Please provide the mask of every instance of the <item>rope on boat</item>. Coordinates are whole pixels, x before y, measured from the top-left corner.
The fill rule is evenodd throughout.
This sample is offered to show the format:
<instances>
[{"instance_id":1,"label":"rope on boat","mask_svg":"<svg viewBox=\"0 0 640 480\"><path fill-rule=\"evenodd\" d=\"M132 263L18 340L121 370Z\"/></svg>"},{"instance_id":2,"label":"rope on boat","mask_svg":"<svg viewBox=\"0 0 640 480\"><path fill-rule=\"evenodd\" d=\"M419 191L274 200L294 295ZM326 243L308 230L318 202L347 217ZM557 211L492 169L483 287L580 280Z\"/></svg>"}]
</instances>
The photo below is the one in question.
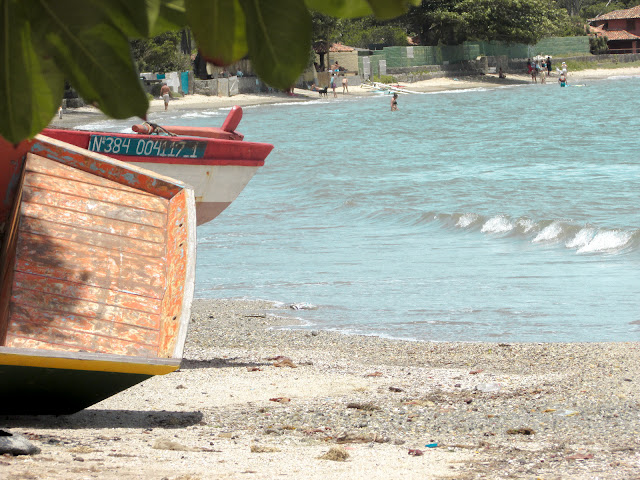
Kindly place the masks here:
<instances>
[{"instance_id":1,"label":"rope on boat","mask_svg":"<svg viewBox=\"0 0 640 480\"><path fill-rule=\"evenodd\" d=\"M151 134L159 134L163 133L170 136L177 136L176 134L168 131L163 127L157 124L150 122L145 121L143 124L148 126L152 129Z\"/></svg>"}]
</instances>

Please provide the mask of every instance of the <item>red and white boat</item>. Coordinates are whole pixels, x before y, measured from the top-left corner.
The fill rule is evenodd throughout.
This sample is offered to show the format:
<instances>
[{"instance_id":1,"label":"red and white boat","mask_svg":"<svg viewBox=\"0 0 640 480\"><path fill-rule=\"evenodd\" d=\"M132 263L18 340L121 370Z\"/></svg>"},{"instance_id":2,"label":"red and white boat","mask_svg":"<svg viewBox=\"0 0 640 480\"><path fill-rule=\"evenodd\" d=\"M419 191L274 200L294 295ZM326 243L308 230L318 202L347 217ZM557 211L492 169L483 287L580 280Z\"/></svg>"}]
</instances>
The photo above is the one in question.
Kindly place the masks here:
<instances>
[{"instance_id":1,"label":"red and white boat","mask_svg":"<svg viewBox=\"0 0 640 480\"><path fill-rule=\"evenodd\" d=\"M46 128L42 134L155 172L165 176L177 179L193 187L195 193L197 226L210 221L216 217L235 200L273 149L273 145L265 143L245 142L242 134L235 131L242 117L242 108L234 105L221 127L159 126L147 123L133 126L133 134Z\"/></svg>"}]
</instances>

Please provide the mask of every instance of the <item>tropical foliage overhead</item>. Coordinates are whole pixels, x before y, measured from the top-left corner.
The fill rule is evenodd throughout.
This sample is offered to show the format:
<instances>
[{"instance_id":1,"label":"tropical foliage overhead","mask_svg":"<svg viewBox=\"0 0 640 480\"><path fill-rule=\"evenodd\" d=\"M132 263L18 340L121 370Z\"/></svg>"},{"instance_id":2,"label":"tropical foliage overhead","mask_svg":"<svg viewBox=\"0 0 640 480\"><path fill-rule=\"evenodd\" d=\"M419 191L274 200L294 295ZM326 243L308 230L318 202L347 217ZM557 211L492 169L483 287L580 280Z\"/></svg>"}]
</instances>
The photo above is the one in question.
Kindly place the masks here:
<instances>
[{"instance_id":1,"label":"tropical foliage overhead","mask_svg":"<svg viewBox=\"0 0 640 480\"><path fill-rule=\"evenodd\" d=\"M111 0L0 0L0 23L3 32L0 53L0 112L0 135L12 142L32 137L49 124L61 102L65 80L69 81L84 100L97 106L107 115L116 118L145 117L148 107L148 100L139 80L137 68L131 57L129 40L133 38L148 38L167 31L190 27L201 53L207 60L220 65L231 63L248 55L256 71L265 82L277 88L288 88L308 64L312 29L310 8L328 15L348 18L372 14L380 18L391 18L405 13L410 5L418 5L419 0Z\"/></svg>"},{"instance_id":2,"label":"tropical foliage overhead","mask_svg":"<svg viewBox=\"0 0 640 480\"><path fill-rule=\"evenodd\" d=\"M478 39L533 43L547 35L577 34L583 29L583 20L612 10L632 7L636 0L238 0L0 0L0 22L3 32L0 51L0 135L13 142L34 136L50 122L61 102L65 81L69 81L84 100L97 106L107 115L116 118L145 117L149 102L138 78L138 69L132 59L129 40L153 37L168 31L178 32L188 26L203 58L217 65L226 65L248 56L259 76L272 87L288 89L308 64L312 40L331 41L346 39L354 43L403 44L407 35L418 37L424 45L451 44ZM159 45L141 53L157 62L163 48Z\"/></svg>"}]
</instances>

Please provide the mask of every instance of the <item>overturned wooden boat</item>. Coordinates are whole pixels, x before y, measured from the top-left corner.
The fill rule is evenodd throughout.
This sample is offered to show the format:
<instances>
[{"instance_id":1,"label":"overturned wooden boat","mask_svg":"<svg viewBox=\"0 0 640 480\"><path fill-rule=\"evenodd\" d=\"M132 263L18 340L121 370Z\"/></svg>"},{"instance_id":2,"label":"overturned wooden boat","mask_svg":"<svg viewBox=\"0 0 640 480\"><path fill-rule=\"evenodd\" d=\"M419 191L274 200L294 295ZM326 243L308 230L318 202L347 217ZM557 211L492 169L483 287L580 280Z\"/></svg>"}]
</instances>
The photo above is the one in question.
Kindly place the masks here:
<instances>
[{"instance_id":1,"label":"overturned wooden boat","mask_svg":"<svg viewBox=\"0 0 640 480\"><path fill-rule=\"evenodd\" d=\"M233 106L221 127L159 126L147 123L132 126L133 134L45 128L42 134L136 165L179 180L192 186L195 190L197 225L202 224L212 220L233 202L251 179L274 147L270 144L243 141L243 135L235 131L242 117L241 107Z\"/></svg>"},{"instance_id":2,"label":"overturned wooden boat","mask_svg":"<svg viewBox=\"0 0 640 480\"><path fill-rule=\"evenodd\" d=\"M35 139L14 147L0 139L0 156L8 165L4 180L18 176L18 182L0 182L4 199L12 199L12 210L0 209L4 227L1 268L0 321L0 414L68 414L81 410L154 375L169 373L179 368L186 337L194 288L196 235L194 194L192 188L181 182L39 134Z\"/></svg>"}]
</instances>

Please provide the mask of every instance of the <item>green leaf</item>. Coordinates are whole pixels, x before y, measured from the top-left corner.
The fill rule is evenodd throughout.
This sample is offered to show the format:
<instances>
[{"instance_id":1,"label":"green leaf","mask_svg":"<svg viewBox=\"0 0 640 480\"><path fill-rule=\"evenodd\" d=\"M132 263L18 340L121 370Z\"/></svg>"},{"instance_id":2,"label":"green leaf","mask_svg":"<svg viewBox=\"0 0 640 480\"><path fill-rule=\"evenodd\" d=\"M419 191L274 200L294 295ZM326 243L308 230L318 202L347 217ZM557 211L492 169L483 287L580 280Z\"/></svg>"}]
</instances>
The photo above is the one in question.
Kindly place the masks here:
<instances>
[{"instance_id":1,"label":"green leaf","mask_svg":"<svg viewBox=\"0 0 640 480\"><path fill-rule=\"evenodd\" d=\"M311 9L327 15L343 18L354 18L371 15L373 12L367 0L305 0L306 5Z\"/></svg>"},{"instance_id":2,"label":"green leaf","mask_svg":"<svg viewBox=\"0 0 640 480\"><path fill-rule=\"evenodd\" d=\"M149 36L153 27L156 23L160 12L160 0L111 0L107 3L102 0L90 0L94 8L101 9L124 34L131 38L143 38Z\"/></svg>"},{"instance_id":3,"label":"green leaf","mask_svg":"<svg viewBox=\"0 0 640 480\"><path fill-rule=\"evenodd\" d=\"M111 19L111 23L118 28L129 38L145 38L152 37L167 31L181 30L186 24L184 0L110 0L106 2L102 0L87 0Z\"/></svg>"},{"instance_id":4,"label":"green leaf","mask_svg":"<svg viewBox=\"0 0 640 480\"><path fill-rule=\"evenodd\" d=\"M247 38L251 60L258 74L265 82L274 87L284 89L290 88L307 66L311 47L311 15L302 0L240 0L243 9L247 20Z\"/></svg>"},{"instance_id":5,"label":"green leaf","mask_svg":"<svg viewBox=\"0 0 640 480\"><path fill-rule=\"evenodd\" d=\"M0 50L0 123L0 135L12 143L16 143L26 138L32 137L48 125L59 107L64 89L64 78L51 59L39 58L33 43L31 28L27 18L27 12L23 2L12 0L3 0L0 4L0 22L2 34L2 46Z\"/></svg>"},{"instance_id":6,"label":"green leaf","mask_svg":"<svg viewBox=\"0 0 640 480\"><path fill-rule=\"evenodd\" d=\"M187 21L184 0L161 0L159 15L156 22L151 31L150 36L155 36L167 31L175 31L183 29L187 25Z\"/></svg>"},{"instance_id":7,"label":"green leaf","mask_svg":"<svg viewBox=\"0 0 640 480\"><path fill-rule=\"evenodd\" d=\"M378 19L388 19L396 17L405 13L410 5L419 6L422 0L304 0L309 8L328 15L344 18L350 18L366 16L373 13Z\"/></svg>"},{"instance_id":8,"label":"green leaf","mask_svg":"<svg viewBox=\"0 0 640 480\"><path fill-rule=\"evenodd\" d=\"M417 6L421 4L422 0L368 0L369 4L370 4L375 16L380 19L390 19L406 13L410 5Z\"/></svg>"},{"instance_id":9,"label":"green leaf","mask_svg":"<svg viewBox=\"0 0 640 480\"><path fill-rule=\"evenodd\" d=\"M248 53L248 48L245 33L245 15L237 0L186 0L186 15L201 53L208 61L217 65L227 65L243 58Z\"/></svg>"},{"instance_id":10,"label":"green leaf","mask_svg":"<svg viewBox=\"0 0 640 480\"><path fill-rule=\"evenodd\" d=\"M43 58L52 57L60 69L85 101L95 104L106 114L114 118L127 118L133 116L145 117L148 106L148 101L130 54L128 39L118 28L113 25L101 9L97 9L83 0L58 0L51 2L40 0L38 9L33 9L32 23L34 31L43 32L43 41L36 45L36 49Z\"/></svg>"}]
</instances>

